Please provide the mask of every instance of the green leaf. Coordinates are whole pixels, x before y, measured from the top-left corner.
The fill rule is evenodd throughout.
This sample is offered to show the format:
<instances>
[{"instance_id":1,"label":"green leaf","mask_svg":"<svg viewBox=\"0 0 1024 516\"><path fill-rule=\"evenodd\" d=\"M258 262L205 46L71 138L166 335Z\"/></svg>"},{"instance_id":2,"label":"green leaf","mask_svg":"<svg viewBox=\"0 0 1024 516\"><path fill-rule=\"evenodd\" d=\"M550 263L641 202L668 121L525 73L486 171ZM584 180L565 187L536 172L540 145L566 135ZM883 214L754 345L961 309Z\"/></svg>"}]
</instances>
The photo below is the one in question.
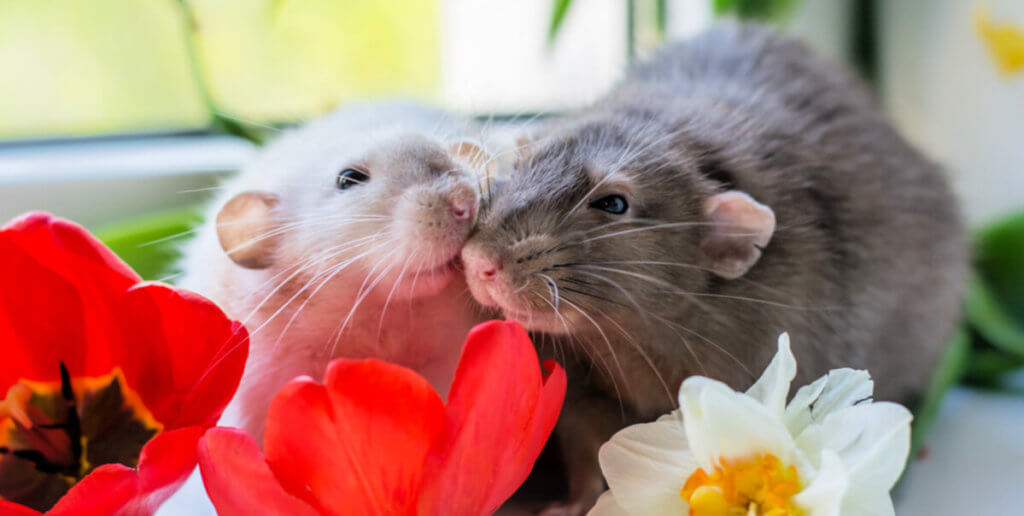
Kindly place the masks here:
<instances>
[{"instance_id":1,"label":"green leaf","mask_svg":"<svg viewBox=\"0 0 1024 516\"><path fill-rule=\"evenodd\" d=\"M713 0L712 5L712 11L715 16L720 16L728 14L736 8L737 0Z\"/></svg>"},{"instance_id":2,"label":"green leaf","mask_svg":"<svg viewBox=\"0 0 1024 516\"><path fill-rule=\"evenodd\" d=\"M977 270L994 295L1003 305L1010 316L1020 323L1024 323L1024 211L1001 220L984 228L978 233L975 243L975 261Z\"/></svg>"},{"instance_id":3,"label":"green leaf","mask_svg":"<svg viewBox=\"0 0 1024 516\"><path fill-rule=\"evenodd\" d=\"M547 44L549 48L553 45L564 23L569 8L573 0L553 0L552 8L552 12L549 29L547 37Z\"/></svg>"},{"instance_id":4,"label":"green leaf","mask_svg":"<svg viewBox=\"0 0 1024 516\"><path fill-rule=\"evenodd\" d=\"M1010 354L996 350L986 349L988 350L975 350L972 354L964 378L965 383L969 383L975 386L995 389L999 389L1005 386L1002 381L1006 374L1013 372L1024 366L1024 357Z\"/></svg>"},{"instance_id":5,"label":"green leaf","mask_svg":"<svg viewBox=\"0 0 1024 516\"><path fill-rule=\"evenodd\" d=\"M181 243L201 221L198 208L186 208L177 210L162 212L125 220L98 228L93 233L116 254L146 280L160 280L172 270L174 262L178 257Z\"/></svg>"},{"instance_id":6,"label":"green leaf","mask_svg":"<svg viewBox=\"0 0 1024 516\"><path fill-rule=\"evenodd\" d=\"M1013 317L1007 310L1004 304L989 287L985 282L975 275L969 283L965 303L965 311L966 317L971 327L975 329L986 342L999 349L1019 356L1024 357L1024 330L1021 326L1021 322Z\"/></svg>"},{"instance_id":7,"label":"green leaf","mask_svg":"<svg viewBox=\"0 0 1024 516\"><path fill-rule=\"evenodd\" d=\"M1024 357L1024 212L1002 220L981 230L978 234L974 245L975 263L975 275L970 282L966 302L966 316L971 326L990 344L998 349Z\"/></svg>"},{"instance_id":8,"label":"green leaf","mask_svg":"<svg viewBox=\"0 0 1024 516\"><path fill-rule=\"evenodd\" d=\"M911 460L916 456L937 416L939 408L946 392L962 378L971 356L969 335L965 328L960 328L949 343L938 367L932 377L921 403L917 407L912 428Z\"/></svg>"},{"instance_id":9,"label":"green leaf","mask_svg":"<svg viewBox=\"0 0 1024 516\"><path fill-rule=\"evenodd\" d=\"M799 0L713 0L712 10L716 16L733 15L740 19L747 20L770 20L779 21L789 14L797 4Z\"/></svg>"}]
</instances>

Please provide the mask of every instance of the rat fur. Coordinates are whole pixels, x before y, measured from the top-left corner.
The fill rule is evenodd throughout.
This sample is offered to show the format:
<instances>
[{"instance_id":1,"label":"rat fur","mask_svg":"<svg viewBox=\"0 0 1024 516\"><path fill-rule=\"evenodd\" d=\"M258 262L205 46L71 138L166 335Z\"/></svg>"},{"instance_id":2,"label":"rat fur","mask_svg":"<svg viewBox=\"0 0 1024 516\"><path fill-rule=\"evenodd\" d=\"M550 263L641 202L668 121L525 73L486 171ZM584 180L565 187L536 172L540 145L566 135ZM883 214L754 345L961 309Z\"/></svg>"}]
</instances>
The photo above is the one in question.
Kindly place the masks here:
<instances>
[{"instance_id":1,"label":"rat fur","mask_svg":"<svg viewBox=\"0 0 1024 516\"><path fill-rule=\"evenodd\" d=\"M464 137L477 134L473 124L424 106L400 101L349 106L287 133L262 151L258 159L225 185L198 237L187 248L181 285L211 298L230 316L243 322L251 334L250 355L239 391L229 410L234 422L260 441L270 399L287 381L302 374L319 380L330 360L337 358L376 358L409 367L424 376L445 397L468 330L484 317L466 293L464 279L453 263L472 227L479 201L477 169L457 154ZM355 178L339 188L346 170L356 170Z\"/></svg>"},{"instance_id":2,"label":"rat fur","mask_svg":"<svg viewBox=\"0 0 1024 516\"><path fill-rule=\"evenodd\" d=\"M531 330L543 352L567 362L570 390L557 430L569 472L570 503L550 508L551 513L581 514L604 488L597 460L598 446L624 425L649 420L676 408L676 392L686 376L706 374L742 391L773 357L777 335L788 330L800 364L796 383L805 383L836 367L868 369L876 381L877 398L912 403L921 392L957 322L967 262L965 238L957 204L939 168L916 151L893 128L862 85L841 68L814 55L803 44L760 27L730 23L717 26L689 41L670 44L631 70L625 80L602 100L548 127L522 148L514 172L481 213L478 228L462 252L470 289L481 304L496 307Z\"/></svg>"}]
</instances>

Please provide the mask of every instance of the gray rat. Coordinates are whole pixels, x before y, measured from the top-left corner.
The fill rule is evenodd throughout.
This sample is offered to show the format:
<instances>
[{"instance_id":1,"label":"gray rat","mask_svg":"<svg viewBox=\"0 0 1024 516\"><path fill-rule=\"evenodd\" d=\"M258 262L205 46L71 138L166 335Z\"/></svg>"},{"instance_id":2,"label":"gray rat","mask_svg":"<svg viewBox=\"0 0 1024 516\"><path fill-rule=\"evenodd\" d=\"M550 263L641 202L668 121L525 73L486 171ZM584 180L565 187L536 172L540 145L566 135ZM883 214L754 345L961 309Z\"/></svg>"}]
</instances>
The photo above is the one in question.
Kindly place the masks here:
<instances>
[{"instance_id":1,"label":"gray rat","mask_svg":"<svg viewBox=\"0 0 1024 516\"><path fill-rule=\"evenodd\" d=\"M570 503L550 508L553 513L577 514L587 509L603 489L597 458L598 446L626 424L650 420L675 408L675 394L684 378L698 374L720 379L739 390L748 387L774 354L776 336L787 330L800 363L797 383L805 383L836 367L868 369L876 381L878 398L911 403L925 385L957 321L966 264L966 247L957 204L940 171L897 134L861 85L840 68L812 54L800 43L757 26L721 24L689 41L667 45L649 59L636 65L619 86L599 102L551 125L523 147L511 176L482 210L477 229L462 251L469 288L480 304L499 308L534 332L544 352L567 360L570 389L557 429L569 476Z\"/></svg>"},{"instance_id":2,"label":"gray rat","mask_svg":"<svg viewBox=\"0 0 1024 516\"><path fill-rule=\"evenodd\" d=\"M199 234L185 252L183 286L208 296L247 327L251 336L250 355L238 394L225 416L261 441L266 412L272 396L290 379L304 374L319 379L331 358L380 358L415 369L445 397L468 330L485 316L466 293L463 276L454 263L478 213L480 173L489 163L480 146L464 138L478 133L473 124L428 107L406 102L385 102L348 106L283 135L223 188Z\"/></svg>"}]
</instances>

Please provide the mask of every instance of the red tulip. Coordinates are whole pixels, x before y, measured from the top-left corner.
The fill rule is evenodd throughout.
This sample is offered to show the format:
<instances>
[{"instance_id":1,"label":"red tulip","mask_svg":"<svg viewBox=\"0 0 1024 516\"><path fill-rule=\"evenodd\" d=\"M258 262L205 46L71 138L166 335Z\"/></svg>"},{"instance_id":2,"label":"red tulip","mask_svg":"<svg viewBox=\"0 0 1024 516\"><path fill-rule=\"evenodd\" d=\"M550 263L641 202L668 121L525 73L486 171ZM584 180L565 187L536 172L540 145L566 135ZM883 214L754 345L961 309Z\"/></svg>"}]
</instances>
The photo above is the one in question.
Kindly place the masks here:
<instances>
[{"instance_id":1,"label":"red tulip","mask_svg":"<svg viewBox=\"0 0 1024 516\"><path fill-rule=\"evenodd\" d=\"M425 380L407 368L375 360L335 360L328 366L323 386L308 378L296 378L273 398L268 414L263 454L250 436L234 429L216 428L207 432L199 444L199 463L208 494L221 515L277 514L298 515L406 514L433 515L475 515L492 513L523 483L553 429L565 394L566 376L554 361L543 364L550 373L544 378L535 351L525 331L515 322L492 321L475 327L469 334L446 405Z\"/></svg>"},{"instance_id":2,"label":"red tulip","mask_svg":"<svg viewBox=\"0 0 1024 516\"><path fill-rule=\"evenodd\" d=\"M0 403L0 515L37 515L42 511L55 515L149 514L178 488L196 466L196 444L205 430L214 424L237 388L248 352L248 335L240 323L229 320L214 304L194 294L157 283L144 283L130 268L80 226L45 214L31 213L0 227L0 394L7 393Z\"/></svg>"}]
</instances>

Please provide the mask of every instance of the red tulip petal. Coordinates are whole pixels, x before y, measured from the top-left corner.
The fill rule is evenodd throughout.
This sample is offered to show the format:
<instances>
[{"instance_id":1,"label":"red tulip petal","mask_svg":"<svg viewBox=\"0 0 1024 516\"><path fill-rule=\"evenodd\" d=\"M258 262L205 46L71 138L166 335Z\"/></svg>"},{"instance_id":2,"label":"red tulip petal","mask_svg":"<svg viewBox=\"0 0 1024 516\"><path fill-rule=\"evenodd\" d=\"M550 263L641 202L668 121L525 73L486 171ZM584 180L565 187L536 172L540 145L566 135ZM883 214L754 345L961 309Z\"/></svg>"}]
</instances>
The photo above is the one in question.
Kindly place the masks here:
<instances>
[{"instance_id":1,"label":"red tulip petal","mask_svg":"<svg viewBox=\"0 0 1024 516\"><path fill-rule=\"evenodd\" d=\"M141 398L154 417L165 425L165 430L197 425L207 427L213 425L237 389L248 353L248 334L240 324L227 318L215 304L195 294L157 283L142 283L130 289L118 302L117 310L126 344L118 349L117 363L121 366L128 384Z\"/></svg>"},{"instance_id":2,"label":"red tulip petal","mask_svg":"<svg viewBox=\"0 0 1024 516\"><path fill-rule=\"evenodd\" d=\"M125 288L142 280L136 273L101 242L80 226L72 222L41 212L32 212L17 218L0 228L0 232L11 233L19 244L35 251L36 256L47 264L51 258L55 263L66 260L91 264L99 268L109 271L111 283L119 279L120 285Z\"/></svg>"},{"instance_id":3,"label":"red tulip petal","mask_svg":"<svg viewBox=\"0 0 1024 516\"><path fill-rule=\"evenodd\" d=\"M18 504L1 500L0 501L0 516L41 516L42 513Z\"/></svg>"},{"instance_id":4,"label":"red tulip petal","mask_svg":"<svg viewBox=\"0 0 1024 516\"><path fill-rule=\"evenodd\" d=\"M197 448L198 442L203 433L203 427L193 426L158 434L143 447L137 469L140 482L140 496L133 504L151 513L177 491L195 469L197 462Z\"/></svg>"},{"instance_id":5,"label":"red tulip petal","mask_svg":"<svg viewBox=\"0 0 1024 516\"><path fill-rule=\"evenodd\" d=\"M76 484L51 510L45 513L49 516L100 516L138 514L131 505L139 494L139 483L135 470L120 464L107 464L97 468Z\"/></svg>"},{"instance_id":6,"label":"red tulip petal","mask_svg":"<svg viewBox=\"0 0 1024 516\"><path fill-rule=\"evenodd\" d=\"M264 447L270 467L287 490L327 514L404 514L413 512L422 467L428 450L440 431L444 416L443 403L429 383L412 371L403 367L375 360L356 361L334 360L327 368L324 387L307 378L294 379L276 395L269 409Z\"/></svg>"},{"instance_id":7,"label":"red tulip petal","mask_svg":"<svg viewBox=\"0 0 1024 516\"><path fill-rule=\"evenodd\" d=\"M534 346L523 328L514 322L493 321L476 326L470 333L453 382L447 407L445 431L432 449L425 470L419 505L421 515L472 515L493 513L524 482L554 427L564 398L566 383L565 372L552 361L545 364L552 372L543 380Z\"/></svg>"},{"instance_id":8,"label":"red tulip petal","mask_svg":"<svg viewBox=\"0 0 1024 516\"><path fill-rule=\"evenodd\" d=\"M59 364L62 360L72 370L81 372L85 368L87 345L83 300L75 285L57 273L41 264L0 232L0 341L3 345L3 358L0 362L0 392L4 392L21 378L50 382L59 379Z\"/></svg>"},{"instance_id":9,"label":"red tulip petal","mask_svg":"<svg viewBox=\"0 0 1024 516\"><path fill-rule=\"evenodd\" d=\"M119 464L106 464L97 468L72 487L64 497L46 514L50 516L109 516L150 515L184 483L196 466L196 447L203 430L197 426L158 434L142 449L138 470Z\"/></svg>"},{"instance_id":10,"label":"red tulip petal","mask_svg":"<svg viewBox=\"0 0 1024 516\"><path fill-rule=\"evenodd\" d=\"M205 488L218 513L223 516L246 516L256 514L274 514L294 516L318 515L313 508L284 490L271 471L253 438L241 430L218 427L208 430L199 443L199 463Z\"/></svg>"},{"instance_id":11,"label":"red tulip petal","mask_svg":"<svg viewBox=\"0 0 1024 516\"><path fill-rule=\"evenodd\" d=\"M110 308L115 299L140 278L100 242L78 225L41 213L32 213L12 221L0 230L0 308L6 316L0 316L0 341L5 343L5 361L0 370L0 391L21 378L45 381L56 380L59 376L56 360L64 360L74 376L107 374L112 367L109 350L116 325Z\"/></svg>"}]
</instances>

